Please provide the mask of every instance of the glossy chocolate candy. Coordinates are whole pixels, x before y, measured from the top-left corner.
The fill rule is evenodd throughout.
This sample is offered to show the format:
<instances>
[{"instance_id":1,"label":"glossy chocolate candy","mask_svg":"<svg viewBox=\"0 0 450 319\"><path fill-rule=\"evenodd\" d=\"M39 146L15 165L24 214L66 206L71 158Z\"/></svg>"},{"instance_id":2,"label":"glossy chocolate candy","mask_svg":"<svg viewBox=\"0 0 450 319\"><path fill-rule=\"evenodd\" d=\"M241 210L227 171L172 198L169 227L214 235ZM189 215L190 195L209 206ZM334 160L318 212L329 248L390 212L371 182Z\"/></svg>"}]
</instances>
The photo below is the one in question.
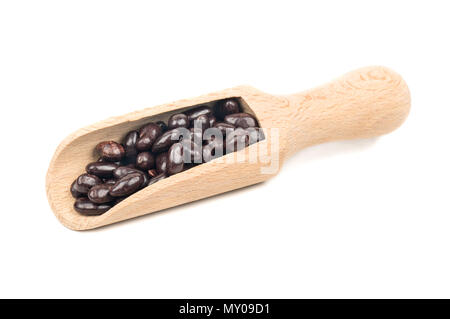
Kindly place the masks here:
<instances>
[{"instance_id":1,"label":"glossy chocolate candy","mask_svg":"<svg viewBox=\"0 0 450 319\"><path fill-rule=\"evenodd\" d=\"M167 171L168 174L171 175L178 173L184 170L185 164L201 163L202 156L201 151L201 146L196 144L189 140L183 140L183 141L176 143L172 145L168 152Z\"/></svg>"},{"instance_id":2,"label":"glossy chocolate candy","mask_svg":"<svg viewBox=\"0 0 450 319\"><path fill-rule=\"evenodd\" d=\"M103 183L101 179L98 177L94 175L85 173L79 176L76 181L78 188L81 192L86 193L94 186L99 185Z\"/></svg>"},{"instance_id":3,"label":"glossy chocolate candy","mask_svg":"<svg viewBox=\"0 0 450 319\"><path fill-rule=\"evenodd\" d=\"M78 198L81 197L86 196L86 193L82 192L78 187L78 186L75 179L71 185L70 190L71 193L74 198Z\"/></svg>"},{"instance_id":4,"label":"glossy chocolate candy","mask_svg":"<svg viewBox=\"0 0 450 319\"><path fill-rule=\"evenodd\" d=\"M136 159L136 167L144 171L154 168L155 164L155 160L154 155L150 152L143 152L139 153Z\"/></svg>"},{"instance_id":5,"label":"glossy chocolate candy","mask_svg":"<svg viewBox=\"0 0 450 319\"><path fill-rule=\"evenodd\" d=\"M174 143L170 148L168 152L167 172L170 176L171 175L178 173L182 171L184 166L183 149L183 145L180 143Z\"/></svg>"},{"instance_id":6,"label":"glossy chocolate candy","mask_svg":"<svg viewBox=\"0 0 450 319\"><path fill-rule=\"evenodd\" d=\"M87 198L86 197L82 197L77 199L74 204L74 209L79 213L83 215L90 216L100 215L104 213L110 209L113 205L112 203L98 204L94 203Z\"/></svg>"},{"instance_id":7,"label":"glossy chocolate candy","mask_svg":"<svg viewBox=\"0 0 450 319\"><path fill-rule=\"evenodd\" d=\"M110 194L110 190L112 186L112 185L107 184L103 184L101 185L97 185L91 188L88 193L88 199L97 204L100 204L109 202L113 200L112 196Z\"/></svg>"},{"instance_id":8,"label":"glossy chocolate candy","mask_svg":"<svg viewBox=\"0 0 450 319\"><path fill-rule=\"evenodd\" d=\"M99 153L102 158L108 161L114 162L115 161L119 161L124 157L125 153L125 151L122 145L113 141L106 141L99 143L96 147L96 151Z\"/></svg>"},{"instance_id":9,"label":"glossy chocolate candy","mask_svg":"<svg viewBox=\"0 0 450 319\"><path fill-rule=\"evenodd\" d=\"M126 166L120 166L113 171L113 175L116 180L117 180L128 174L133 173L140 172L142 172L137 169Z\"/></svg>"},{"instance_id":10,"label":"glossy chocolate candy","mask_svg":"<svg viewBox=\"0 0 450 319\"><path fill-rule=\"evenodd\" d=\"M138 151L144 151L149 150L151 149L153 144L156 140L162 133L162 129L158 124L154 123L149 123L141 128L139 131L139 138L136 143L136 147Z\"/></svg>"},{"instance_id":11,"label":"glossy chocolate candy","mask_svg":"<svg viewBox=\"0 0 450 319\"><path fill-rule=\"evenodd\" d=\"M183 136L189 137L190 136L189 132L190 131L185 128L177 128L170 130L161 135L155 142L153 145L152 149L152 153L158 153L167 151L173 144L183 139Z\"/></svg>"},{"instance_id":12,"label":"glossy chocolate candy","mask_svg":"<svg viewBox=\"0 0 450 319\"><path fill-rule=\"evenodd\" d=\"M188 116L182 113L178 113L171 116L168 121L168 129L172 129L180 127L188 128L189 126L189 121Z\"/></svg>"},{"instance_id":13,"label":"glossy chocolate candy","mask_svg":"<svg viewBox=\"0 0 450 319\"><path fill-rule=\"evenodd\" d=\"M132 173L127 175L126 175L117 181L116 184L111 187L109 194L114 197L119 197L126 196L130 195L140 189L142 185L145 181L145 176L141 173Z\"/></svg>"},{"instance_id":14,"label":"glossy chocolate candy","mask_svg":"<svg viewBox=\"0 0 450 319\"><path fill-rule=\"evenodd\" d=\"M157 155L155 163L156 169L159 174L168 172L167 171L168 155L168 154L169 153L165 152Z\"/></svg>"},{"instance_id":15,"label":"glossy chocolate candy","mask_svg":"<svg viewBox=\"0 0 450 319\"><path fill-rule=\"evenodd\" d=\"M116 182L116 180L114 179L107 179L109 180L105 180L104 184L106 185L110 185L110 186L115 184Z\"/></svg>"},{"instance_id":16,"label":"glossy chocolate candy","mask_svg":"<svg viewBox=\"0 0 450 319\"><path fill-rule=\"evenodd\" d=\"M89 163L86 167L86 171L90 174L95 175L99 177L112 177L113 173L113 172L118 166L117 164L108 162L91 162L93 163Z\"/></svg>"},{"instance_id":17,"label":"glossy chocolate candy","mask_svg":"<svg viewBox=\"0 0 450 319\"><path fill-rule=\"evenodd\" d=\"M70 189L71 193L74 198L78 198L86 195L91 187L102 184L103 182L100 178L94 175L88 174L82 174L73 182Z\"/></svg>"},{"instance_id":18,"label":"glossy chocolate candy","mask_svg":"<svg viewBox=\"0 0 450 319\"><path fill-rule=\"evenodd\" d=\"M204 115L209 116L213 115L212 109L208 106L201 106L184 112L188 117L188 118L192 126L192 121L198 118L199 116Z\"/></svg>"},{"instance_id":19,"label":"glossy chocolate candy","mask_svg":"<svg viewBox=\"0 0 450 319\"><path fill-rule=\"evenodd\" d=\"M138 152L136 146L137 141L139 137L139 133L136 131L130 131L125 137L123 143L125 151L125 155L127 158L131 158L136 157L136 156Z\"/></svg>"},{"instance_id":20,"label":"glossy chocolate candy","mask_svg":"<svg viewBox=\"0 0 450 319\"><path fill-rule=\"evenodd\" d=\"M238 113L240 112L240 108L239 103L236 99L226 99L228 100L224 100L220 101L215 105L214 110L215 115L221 120L222 120L228 115Z\"/></svg>"}]
</instances>

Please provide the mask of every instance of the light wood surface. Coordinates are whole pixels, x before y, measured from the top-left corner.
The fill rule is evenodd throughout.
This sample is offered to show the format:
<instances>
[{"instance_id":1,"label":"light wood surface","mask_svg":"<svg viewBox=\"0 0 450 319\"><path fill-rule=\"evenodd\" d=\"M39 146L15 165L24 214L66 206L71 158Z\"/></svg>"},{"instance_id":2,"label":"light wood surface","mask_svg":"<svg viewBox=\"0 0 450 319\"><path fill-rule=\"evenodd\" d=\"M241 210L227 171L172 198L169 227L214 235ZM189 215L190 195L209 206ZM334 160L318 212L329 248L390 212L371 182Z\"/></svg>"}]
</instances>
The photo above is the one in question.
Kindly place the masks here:
<instances>
[{"instance_id":1,"label":"light wood surface","mask_svg":"<svg viewBox=\"0 0 450 319\"><path fill-rule=\"evenodd\" d=\"M46 177L46 191L51 208L62 224L71 229L78 230L91 229L154 212L264 181L276 174L278 170L268 173L261 168L271 165L279 168L286 158L299 150L308 146L329 141L371 137L385 134L400 126L407 116L410 108L410 95L407 85L399 75L387 68L375 66L363 68L349 73L336 80L317 88L304 92L287 96L274 96L247 86L243 86L145 109L108 119L81 129L68 136L58 147L51 161ZM195 167L191 169L169 177L134 194L118 204L101 216L82 216L73 209L74 200L70 193L69 188L73 180L84 171L86 164L98 159L93 150L98 142L105 140L121 141L127 132L138 128L149 121L166 120L172 114L188 108L228 97L240 97L244 102L245 110L254 114L263 128L269 130L266 139L243 150ZM271 156L270 160L249 161L250 153L257 148L268 149ZM279 148L269 134L272 127L279 131ZM245 157L245 162L230 161L230 157ZM278 165L273 165L276 160L280 159Z\"/></svg>"}]
</instances>

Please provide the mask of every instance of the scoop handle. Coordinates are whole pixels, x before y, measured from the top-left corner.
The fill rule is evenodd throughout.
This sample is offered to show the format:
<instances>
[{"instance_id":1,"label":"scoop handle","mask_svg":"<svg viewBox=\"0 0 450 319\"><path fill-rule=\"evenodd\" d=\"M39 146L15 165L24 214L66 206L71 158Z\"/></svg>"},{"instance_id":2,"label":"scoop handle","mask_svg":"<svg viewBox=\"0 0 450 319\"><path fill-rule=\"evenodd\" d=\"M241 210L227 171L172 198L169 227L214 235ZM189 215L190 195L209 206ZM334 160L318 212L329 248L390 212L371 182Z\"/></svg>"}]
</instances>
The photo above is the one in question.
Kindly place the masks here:
<instances>
[{"instance_id":1,"label":"scoop handle","mask_svg":"<svg viewBox=\"0 0 450 319\"><path fill-rule=\"evenodd\" d=\"M391 132L402 124L408 115L410 107L410 93L405 81L395 72L385 67L375 66L359 69L348 73L336 80L322 86L300 93L287 96L289 103L289 107L287 111L288 127L288 156L305 147L329 141L373 137Z\"/></svg>"}]
</instances>

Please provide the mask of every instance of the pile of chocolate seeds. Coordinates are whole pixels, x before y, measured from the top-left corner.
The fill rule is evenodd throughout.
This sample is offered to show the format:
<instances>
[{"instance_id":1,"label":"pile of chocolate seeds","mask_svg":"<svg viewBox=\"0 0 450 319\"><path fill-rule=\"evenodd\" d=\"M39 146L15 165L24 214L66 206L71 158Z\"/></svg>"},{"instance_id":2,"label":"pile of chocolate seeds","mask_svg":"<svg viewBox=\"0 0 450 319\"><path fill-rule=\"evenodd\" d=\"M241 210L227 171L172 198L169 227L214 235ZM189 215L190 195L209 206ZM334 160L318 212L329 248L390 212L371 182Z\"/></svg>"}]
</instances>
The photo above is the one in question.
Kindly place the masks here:
<instances>
[{"instance_id":1,"label":"pile of chocolate seeds","mask_svg":"<svg viewBox=\"0 0 450 319\"><path fill-rule=\"evenodd\" d=\"M71 194L75 199L74 208L78 213L90 216L103 214L116 204L139 190L163 179L219 157L225 154L236 151L264 139L264 135L258 124L257 120L250 114L244 113L237 99L218 100L213 107L201 106L170 116L167 124L161 121L148 123L138 130L128 132L122 143L111 141L102 141L94 148L100 157L96 162L89 163L86 167L86 173L77 177L70 187Z\"/></svg>"}]
</instances>

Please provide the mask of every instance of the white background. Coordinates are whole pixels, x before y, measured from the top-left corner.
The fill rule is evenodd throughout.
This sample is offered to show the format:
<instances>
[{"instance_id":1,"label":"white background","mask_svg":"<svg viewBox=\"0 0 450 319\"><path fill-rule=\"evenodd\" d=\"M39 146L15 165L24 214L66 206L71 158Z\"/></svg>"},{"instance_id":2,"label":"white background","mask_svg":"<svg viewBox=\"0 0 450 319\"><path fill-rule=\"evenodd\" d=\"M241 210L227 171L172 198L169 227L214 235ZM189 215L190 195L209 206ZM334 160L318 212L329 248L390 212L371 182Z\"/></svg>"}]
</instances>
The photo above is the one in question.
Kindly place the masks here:
<instances>
[{"instance_id":1,"label":"white background","mask_svg":"<svg viewBox=\"0 0 450 319\"><path fill-rule=\"evenodd\" d=\"M2 144L1 148L0 297L147 297L151 298L190 297L307 297L450 297L449 122L450 25L448 1L240 1L120 1L2 1L0 5L0 104ZM114 115L246 83L273 94L293 93L319 85L355 68L376 64L388 66L402 75L410 87L413 102L410 116L400 129L382 138L331 143L306 149L288 160L277 177L262 184L86 233L70 231L59 224L48 205L44 189L46 169L56 147L63 138L76 129Z\"/></svg>"}]
</instances>

